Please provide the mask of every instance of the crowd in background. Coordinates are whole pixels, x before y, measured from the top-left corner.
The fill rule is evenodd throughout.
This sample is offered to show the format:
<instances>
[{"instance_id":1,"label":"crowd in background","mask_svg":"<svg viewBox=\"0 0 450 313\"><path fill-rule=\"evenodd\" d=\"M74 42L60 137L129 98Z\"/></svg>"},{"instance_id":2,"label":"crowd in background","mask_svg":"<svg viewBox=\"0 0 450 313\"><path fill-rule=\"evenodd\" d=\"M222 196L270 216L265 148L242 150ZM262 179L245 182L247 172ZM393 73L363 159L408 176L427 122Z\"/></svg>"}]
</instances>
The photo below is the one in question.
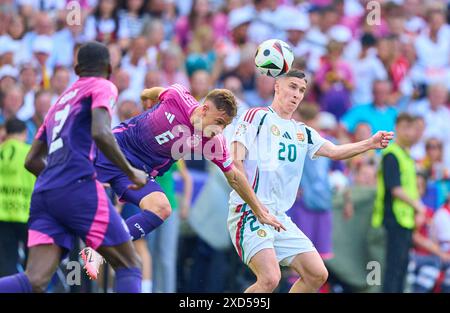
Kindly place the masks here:
<instances>
[{"instance_id":1,"label":"crowd in background","mask_svg":"<svg viewBox=\"0 0 450 313\"><path fill-rule=\"evenodd\" d=\"M450 209L448 196L450 192L450 1L419 0L155 0L0 0L0 143L8 141L8 131L25 129L24 141L30 144L50 107L69 85L77 79L73 69L77 50L85 41L96 40L107 44L111 57L112 70L111 81L118 87L119 97L114 109L113 126L143 111L139 96L142 89L157 86L167 87L175 83L185 85L199 102L211 89L217 87L230 89L239 100L240 112L246 108L270 105L273 98L275 79L258 73L253 61L257 45L266 39L279 38L290 44L295 56L293 67L306 71L308 79L307 94L295 118L317 129L323 136L336 143L347 143L366 139L379 130L394 131L396 118L403 111L414 117L415 140L410 152L419 174L421 196L428 209L428 224L450 229ZM329 291L371 291L366 282L366 263L371 259L361 246L376 244L368 230L377 187L376 178L381 158L380 152L369 152L345 162L311 161L306 166L297 201L290 213L301 229L310 228L309 235L320 251L330 271ZM168 265L163 259L153 264L153 272L158 273L158 267L168 266L158 284L168 276L175 282L155 290L172 292L179 291L206 292L241 291L253 280L252 275L236 256L226 228L227 200L230 191L221 175L204 160L187 160L186 164L193 183L193 201L189 209L184 198L179 205L181 221L174 222L179 239L171 240L174 253L167 254L174 262ZM411 253L407 290L422 291L441 290L450 285L450 235L448 231L432 232L422 229L414 234L416 247ZM13 214L0 214L0 249L7 249L5 242L17 235L7 232L4 223L25 223ZM434 279L416 270L418 264L430 265L424 256L432 256ZM432 250L419 246L422 238L448 243ZM170 171L170 178L177 193L184 189L177 171ZM323 224L305 223L305 214L324 214ZM293 274L285 271L280 291L287 289ZM6 175L1 171L0 192L9 192ZM0 251L0 269L8 257Z\"/></svg>"}]
</instances>

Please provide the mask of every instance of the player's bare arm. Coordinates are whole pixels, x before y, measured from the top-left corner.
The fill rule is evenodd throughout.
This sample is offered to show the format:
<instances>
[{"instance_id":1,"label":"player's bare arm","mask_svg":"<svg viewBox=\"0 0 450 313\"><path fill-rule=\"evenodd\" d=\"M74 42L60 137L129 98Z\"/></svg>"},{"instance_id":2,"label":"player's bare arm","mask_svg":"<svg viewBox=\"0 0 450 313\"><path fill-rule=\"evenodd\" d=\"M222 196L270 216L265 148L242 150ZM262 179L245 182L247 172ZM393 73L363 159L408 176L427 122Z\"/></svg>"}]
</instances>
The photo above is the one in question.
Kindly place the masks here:
<instances>
[{"instance_id":1,"label":"player's bare arm","mask_svg":"<svg viewBox=\"0 0 450 313\"><path fill-rule=\"evenodd\" d=\"M128 187L131 189L138 189L142 187L146 184L148 175L143 171L137 169L131 166L121 151L109 126L111 122L109 114L106 109L100 108L96 108L92 110L92 120L91 131L92 137L98 147L110 161L117 165L120 169L126 173L126 174L134 184Z\"/></svg>"},{"instance_id":2,"label":"player's bare arm","mask_svg":"<svg viewBox=\"0 0 450 313\"><path fill-rule=\"evenodd\" d=\"M331 142L327 141L316 153L317 156L321 156L328 157L334 160L344 160L373 149L383 149L387 147L390 140L392 140L394 136L394 132L381 131L376 132L371 138L354 143L345 144L341 145L336 145Z\"/></svg>"},{"instance_id":3,"label":"player's bare arm","mask_svg":"<svg viewBox=\"0 0 450 313\"><path fill-rule=\"evenodd\" d=\"M32 146L26 158L25 164L25 168L32 173L37 177L44 169L46 165L46 158L48 151L47 145L45 142L35 139L32 144Z\"/></svg>"},{"instance_id":4,"label":"player's bare arm","mask_svg":"<svg viewBox=\"0 0 450 313\"><path fill-rule=\"evenodd\" d=\"M262 224L267 224L273 226L278 231L287 229L272 215L270 214L268 210L259 200L250 185L246 176L243 163L246 153L246 149L240 142L233 142L231 148L233 156L233 168L229 171L225 173L225 175L229 184L250 207L257 218Z\"/></svg>"},{"instance_id":5,"label":"player's bare arm","mask_svg":"<svg viewBox=\"0 0 450 313\"><path fill-rule=\"evenodd\" d=\"M151 87L153 88L144 89L141 93L141 100L143 105L145 109L149 109L150 108L159 102L159 97L161 93L166 89L162 87Z\"/></svg>"}]
</instances>

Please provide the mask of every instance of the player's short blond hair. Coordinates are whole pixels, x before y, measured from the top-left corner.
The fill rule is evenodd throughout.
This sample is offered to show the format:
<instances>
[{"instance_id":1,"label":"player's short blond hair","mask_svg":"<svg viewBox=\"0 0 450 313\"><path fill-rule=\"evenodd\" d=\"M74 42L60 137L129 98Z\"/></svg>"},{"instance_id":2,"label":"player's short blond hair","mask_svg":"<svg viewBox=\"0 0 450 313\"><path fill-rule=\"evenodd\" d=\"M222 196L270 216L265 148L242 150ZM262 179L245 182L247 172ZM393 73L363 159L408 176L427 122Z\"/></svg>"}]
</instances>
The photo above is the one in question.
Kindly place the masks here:
<instances>
[{"instance_id":1,"label":"player's short blond hair","mask_svg":"<svg viewBox=\"0 0 450 313\"><path fill-rule=\"evenodd\" d=\"M205 101L209 101L213 102L216 107L219 111L224 111L229 117L234 118L237 113L237 103L236 99L234 95L230 90L226 89L214 89L207 94Z\"/></svg>"}]
</instances>

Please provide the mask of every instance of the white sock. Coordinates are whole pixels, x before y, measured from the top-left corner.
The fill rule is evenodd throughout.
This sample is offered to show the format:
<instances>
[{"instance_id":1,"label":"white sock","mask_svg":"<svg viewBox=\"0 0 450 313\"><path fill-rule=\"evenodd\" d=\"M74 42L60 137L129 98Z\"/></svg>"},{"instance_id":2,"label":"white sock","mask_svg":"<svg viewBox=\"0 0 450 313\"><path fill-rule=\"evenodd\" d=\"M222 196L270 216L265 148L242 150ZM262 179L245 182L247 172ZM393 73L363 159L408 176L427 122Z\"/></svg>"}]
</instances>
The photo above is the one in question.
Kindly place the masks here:
<instances>
[{"instance_id":1,"label":"white sock","mask_svg":"<svg viewBox=\"0 0 450 313\"><path fill-rule=\"evenodd\" d=\"M141 293L152 293L152 280L142 280L141 291Z\"/></svg>"}]
</instances>

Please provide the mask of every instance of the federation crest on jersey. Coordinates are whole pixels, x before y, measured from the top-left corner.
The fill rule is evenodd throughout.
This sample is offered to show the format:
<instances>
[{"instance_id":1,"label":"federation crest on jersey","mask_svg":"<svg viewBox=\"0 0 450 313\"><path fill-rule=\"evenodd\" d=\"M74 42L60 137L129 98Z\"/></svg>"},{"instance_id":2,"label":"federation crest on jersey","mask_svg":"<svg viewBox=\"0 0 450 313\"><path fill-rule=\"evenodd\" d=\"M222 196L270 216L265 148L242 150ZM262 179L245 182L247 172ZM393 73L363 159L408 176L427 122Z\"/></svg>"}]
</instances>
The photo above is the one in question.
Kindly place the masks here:
<instances>
[{"instance_id":1,"label":"federation crest on jersey","mask_svg":"<svg viewBox=\"0 0 450 313\"><path fill-rule=\"evenodd\" d=\"M265 230L261 229L260 228L257 232L257 234L258 236L263 238L266 237L267 234Z\"/></svg>"},{"instance_id":2,"label":"federation crest on jersey","mask_svg":"<svg viewBox=\"0 0 450 313\"><path fill-rule=\"evenodd\" d=\"M201 140L200 136L196 134L195 134L190 137L190 138L187 142L187 144L190 148L195 147L199 145Z\"/></svg>"},{"instance_id":3,"label":"federation crest on jersey","mask_svg":"<svg viewBox=\"0 0 450 313\"><path fill-rule=\"evenodd\" d=\"M303 133L300 131L298 132L297 133L297 137L298 141L303 142L305 138Z\"/></svg>"},{"instance_id":4,"label":"federation crest on jersey","mask_svg":"<svg viewBox=\"0 0 450 313\"><path fill-rule=\"evenodd\" d=\"M279 128L275 125L273 125L272 124L271 129L272 134L276 136L280 136L280 132Z\"/></svg>"},{"instance_id":5,"label":"federation crest on jersey","mask_svg":"<svg viewBox=\"0 0 450 313\"><path fill-rule=\"evenodd\" d=\"M243 124L240 124L236 131L235 135L237 136L245 134L247 130L247 126Z\"/></svg>"}]
</instances>

